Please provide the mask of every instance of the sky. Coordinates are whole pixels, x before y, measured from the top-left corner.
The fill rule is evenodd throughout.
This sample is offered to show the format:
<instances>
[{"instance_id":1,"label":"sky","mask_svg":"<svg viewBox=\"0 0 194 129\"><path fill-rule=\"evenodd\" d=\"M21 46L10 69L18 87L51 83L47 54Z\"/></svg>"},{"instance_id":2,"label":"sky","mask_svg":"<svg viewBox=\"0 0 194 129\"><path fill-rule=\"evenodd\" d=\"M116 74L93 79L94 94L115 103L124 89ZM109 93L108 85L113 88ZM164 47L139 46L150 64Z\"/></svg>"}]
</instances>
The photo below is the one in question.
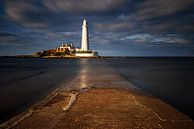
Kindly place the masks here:
<instances>
[{"instance_id":1,"label":"sky","mask_svg":"<svg viewBox=\"0 0 194 129\"><path fill-rule=\"evenodd\" d=\"M83 19L87 19L89 27L90 49L97 51L103 56L194 56L194 0L0 0L0 56L11 55L32 54L38 51L50 49L58 47L62 43L73 43L76 47L80 47L81 39L81 28Z\"/></svg>"}]
</instances>

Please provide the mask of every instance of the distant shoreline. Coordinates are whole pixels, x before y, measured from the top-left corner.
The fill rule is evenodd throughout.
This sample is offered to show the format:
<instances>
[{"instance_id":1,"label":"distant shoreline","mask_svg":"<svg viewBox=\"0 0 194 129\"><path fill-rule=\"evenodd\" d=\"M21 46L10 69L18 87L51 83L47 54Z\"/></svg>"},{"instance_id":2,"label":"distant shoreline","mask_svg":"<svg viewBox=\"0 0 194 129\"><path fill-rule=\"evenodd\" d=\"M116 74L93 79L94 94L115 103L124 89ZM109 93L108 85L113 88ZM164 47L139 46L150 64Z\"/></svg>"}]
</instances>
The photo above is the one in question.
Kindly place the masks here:
<instances>
[{"instance_id":1,"label":"distant shoreline","mask_svg":"<svg viewBox=\"0 0 194 129\"><path fill-rule=\"evenodd\" d=\"M119 59L117 58L121 59L134 58L194 58L194 56L106 56L90 57L70 57L58 56L54 56L38 57L30 55L22 55L20 56L0 56L0 58L35 58L50 59L78 59L82 58L95 59Z\"/></svg>"}]
</instances>

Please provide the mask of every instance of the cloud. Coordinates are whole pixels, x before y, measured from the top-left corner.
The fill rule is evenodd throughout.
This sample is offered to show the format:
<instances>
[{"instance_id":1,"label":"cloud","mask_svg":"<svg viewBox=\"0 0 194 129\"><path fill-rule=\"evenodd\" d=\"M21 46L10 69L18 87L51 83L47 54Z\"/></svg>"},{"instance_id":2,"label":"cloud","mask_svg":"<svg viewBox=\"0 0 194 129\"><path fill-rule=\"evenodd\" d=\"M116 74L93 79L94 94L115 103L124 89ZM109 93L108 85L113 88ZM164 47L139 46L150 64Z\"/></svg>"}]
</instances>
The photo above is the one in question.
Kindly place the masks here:
<instances>
[{"instance_id":1,"label":"cloud","mask_svg":"<svg viewBox=\"0 0 194 129\"><path fill-rule=\"evenodd\" d=\"M178 26L174 29L176 29L176 32L184 34L194 34L194 23L192 24L186 24Z\"/></svg>"},{"instance_id":2,"label":"cloud","mask_svg":"<svg viewBox=\"0 0 194 129\"><path fill-rule=\"evenodd\" d=\"M194 3L194 1L192 0L146 0L146 1L139 5L138 8L139 11L136 13L138 14L140 19L142 19L153 18L162 16L169 15L179 12L184 11L185 9L190 7L191 8Z\"/></svg>"},{"instance_id":3,"label":"cloud","mask_svg":"<svg viewBox=\"0 0 194 129\"><path fill-rule=\"evenodd\" d=\"M142 30L145 31L152 33L158 33L167 32L171 32L175 29L174 28L178 26L178 22L177 22L173 19L174 20L170 19L169 19L162 21L163 20L150 21L152 22L148 21L150 22L144 22L142 25Z\"/></svg>"},{"instance_id":4,"label":"cloud","mask_svg":"<svg viewBox=\"0 0 194 129\"><path fill-rule=\"evenodd\" d=\"M48 29L48 24L44 23L31 22L27 22L23 24L24 27L31 28L44 29Z\"/></svg>"},{"instance_id":5,"label":"cloud","mask_svg":"<svg viewBox=\"0 0 194 129\"><path fill-rule=\"evenodd\" d=\"M119 39L124 35L120 33L106 32L95 32L94 34L93 32L91 36L90 34L90 44L91 42L92 46L97 47L103 47L101 46L105 47L109 47L111 46L118 45L120 43L119 40Z\"/></svg>"},{"instance_id":6,"label":"cloud","mask_svg":"<svg viewBox=\"0 0 194 129\"><path fill-rule=\"evenodd\" d=\"M113 23L114 22L102 23L95 23L94 26L95 30L100 31L130 31L128 30L132 29L133 25L132 23L128 21L124 21L124 23L122 20L121 22L117 22Z\"/></svg>"},{"instance_id":7,"label":"cloud","mask_svg":"<svg viewBox=\"0 0 194 129\"><path fill-rule=\"evenodd\" d=\"M5 2L5 11L7 15L11 20L16 21L21 21L25 19L24 14L25 13L29 11L35 11L39 10L35 7L37 6L34 6L33 1L17 0L13 1L11 0L7 0L3 2Z\"/></svg>"},{"instance_id":8,"label":"cloud","mask_svg":"<svg viewBox=\"0 0 194 129\"><path fill-rule=\"evenodd\" d=\"M155 33L164 33L168 32L169 33L186 34L193 34L194 32L194 23L192 18L188 18L187 16L181 16L181 18L174 17L172 18L160 19L148 21L147 22L143 22L141 23L141 27L142 31L146 32Z\"/></svg>"},{"instance_id":9,"label":"cloud","mask_svg":"<svg viewBox=\"0 0 194 129\"><path fill-rule=\"evenodd\" d=\"M112 10L117 9L123 4L124 0L44 0L43 3L46 7L53 11L57 12L62 11L72 13L87 13L100 12L104 12Z\"/></svg>"},{"instance_id":10,"label":"cloud","mask_svg":"<svg viewBox=\"0 0 194 129\"><path fill-rule=\"evenodd\" d=\"M32 31L38 30L43 31L48 30L48 22L43 21L38 18L39 17L41 16L42 18L45 17L41 12L41 11L45 12L43 10L36 5L34 0L30 1L20 0L11 1L13 0L7 0L4 2L5 6L5 18L8 23L11 22L14 24L21 26L22 28L33 29L35 29ZM18 30L20 30L19 28Z\"/></svg>"},{"instance_id":11,"label":"cloud","mask_svg":"<svg viewBox=\"0 0 194 129\"><path fill-rule=\"evenodd\" d=\"M155 34L143 33L141 34L134 34L129 36L123 37L125 38L120 38L121 41L132 41L138 43L142 43L144 44L151 43L151 45L162 45L166 44L166 45L170 44L179 45L188 45L192 44L192 41L187 37L182 36L177 34Z\"/></svg>"}]
</instances>

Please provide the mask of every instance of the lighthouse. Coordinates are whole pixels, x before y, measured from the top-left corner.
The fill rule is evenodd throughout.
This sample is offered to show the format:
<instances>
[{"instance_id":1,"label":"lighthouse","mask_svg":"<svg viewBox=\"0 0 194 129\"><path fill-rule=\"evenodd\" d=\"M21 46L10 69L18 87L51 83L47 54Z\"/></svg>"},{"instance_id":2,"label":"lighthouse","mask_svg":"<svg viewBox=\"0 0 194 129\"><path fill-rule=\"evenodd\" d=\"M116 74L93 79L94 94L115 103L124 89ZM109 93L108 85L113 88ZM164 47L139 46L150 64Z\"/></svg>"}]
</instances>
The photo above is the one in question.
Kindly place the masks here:
<instances>
[{"instance_id":1,"label":"lighthouse","mask_svg":"<svg viewBox=\"0 0 194 129\"><path fill-rule=\"evenodd\" d=\"M89 36L88 27L88 23L85 18L83 21L82 27L82 31L81 44L81 48L76 48L75 51L75 56L78 57L98 57L98 52L90 50L89 47Z\"/></svg>"},{"instance_id":2,"label":"lighthouse","mask_svg":"<svg viewBox=\"0 0 194 129\"><path fill-rule=\"evenodd\" d=\"M88 36L89 38L88 31L88 24L86 20L86 19L83 20L82 31L82 36L81 49L83 51L88 51L89 49L89 40Z\"/></svg>"}]
</instances>

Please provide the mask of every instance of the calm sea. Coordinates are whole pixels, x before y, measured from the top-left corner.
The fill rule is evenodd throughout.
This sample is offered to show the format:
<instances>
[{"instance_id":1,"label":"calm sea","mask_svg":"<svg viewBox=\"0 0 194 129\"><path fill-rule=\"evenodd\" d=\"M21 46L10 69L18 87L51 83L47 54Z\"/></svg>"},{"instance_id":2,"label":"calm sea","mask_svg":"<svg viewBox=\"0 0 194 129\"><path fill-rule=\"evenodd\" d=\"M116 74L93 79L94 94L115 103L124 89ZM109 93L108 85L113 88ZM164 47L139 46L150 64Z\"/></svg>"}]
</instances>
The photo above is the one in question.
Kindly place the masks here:
<instances>
[{"instance_id":1,"label":"calm sea","mask_svg":"<svg viewBox=\"0 0 194 129\"><path fill-rule=\"evenodd\" d=\"M64 85L64 86L79 73L82 69L83 65L88 66L97 67L103 69L103 66L108 64L111 67L119 74L124 78L143 90L154 96L158 97L169 104L173 106L178 110L186 114L191 118L194 119L194 58L142 58L138 58L118 59L89 59L85 64L81 63L83 59L53 59L19 58L0 58L0 76L1 74L0 83L0 123L23 111L46 96L52 91L58 87Z\"/></svg>"}]
</instances>

